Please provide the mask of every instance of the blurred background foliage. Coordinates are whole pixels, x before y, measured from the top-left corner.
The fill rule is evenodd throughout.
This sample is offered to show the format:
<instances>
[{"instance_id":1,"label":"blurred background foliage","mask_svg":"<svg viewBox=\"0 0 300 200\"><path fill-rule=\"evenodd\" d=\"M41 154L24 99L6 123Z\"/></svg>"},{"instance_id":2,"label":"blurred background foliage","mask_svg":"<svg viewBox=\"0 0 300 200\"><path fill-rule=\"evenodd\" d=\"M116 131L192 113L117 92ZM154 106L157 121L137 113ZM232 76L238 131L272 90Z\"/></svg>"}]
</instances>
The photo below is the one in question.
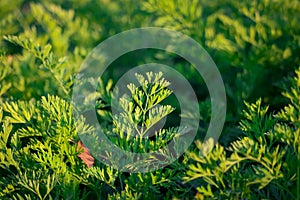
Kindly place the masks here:
<instances>
[{"instance_id":1,"label":"blurred background foliage","mask_svg":"<svg viewBox=\"0 0 300 200\"><path fill-rule=\"evenodd\" d=\"M130 0L111 1L107 0L91 1L87 0L81 1L70 0L66 1L16 1L12 2L3 0L0 6L1 12L0 35L17 35L28 38L42 46L50 44L56 57L66 57L63 75L64 80L68 81L72 73L76 71L87 54L98 44L110 36L132 28L151 26L165 27L183 32L197 41L206 49L219 68L225 84L228 97L228 121L236 122L243 108L243 100L252 100L262 97L264 103L270 104L273 109L278 109L285 103L280 96L282 77L290 75L299 64L300 38L299 14L300 8L298 0L258 1L245 1L227 0L223 1L185 0L181 1L173 0L154 0L144 1ZM17 99L26 99L35 98L45 94L61 94L56 88L52 76L35 66L40 63L27 52L21 53L22 49L2 39L0 44L2 54L5 54L3 65L11 65L5 68L5 79L10 81L11 85L3 97L13 97ZM188 62L173 55L158 51L141 50L126 54L115 61L107 74L108 78L116 79L125 71L133 66L155 60L172 65L189 79L201 100L207 98L208 94L203 81Z\"/></svg>"},{"instance_id":2,"label":"blurred background foliage","mask_svg":"<svg viewBox=\"0 0 300 200\"><path fill-rule=\"evenodd\" d=\"M292 77L300 62L300 2L296 0L248 0L244 1L232 0L217 1L197 0L148 0L144 1L132 0L121 0L117 1L107 0L77 0L57 1L43 0L39 1L21 0L1 0L0 8L0 102L23 100L39 100L41 96L54 95L66 99L70 97L74 74L90 51L103 40L120 32L133 28L155 26L168 28L179 31L191 37L201 44L210 55L220 70L226 88L228 107L226 123L219 143L226 145L244 133L237 125L241 118L245 106L244 101L252 102L261 97L262 104L269 105L268 113L277 112L287 104L288 100L280 94L287 89L288 77ZM115 83L121 75L134 66L151 62L157 62L174 67L188 79L194 88L200 103L202 129L203 133L209 122L210 113L209 109L210 103L208 91L203 80L193 67L183 59L175 55L160 50L140 50L125 54L112 63L103 78L104 84L111 78Z\"/></svg>"}]
</instances>

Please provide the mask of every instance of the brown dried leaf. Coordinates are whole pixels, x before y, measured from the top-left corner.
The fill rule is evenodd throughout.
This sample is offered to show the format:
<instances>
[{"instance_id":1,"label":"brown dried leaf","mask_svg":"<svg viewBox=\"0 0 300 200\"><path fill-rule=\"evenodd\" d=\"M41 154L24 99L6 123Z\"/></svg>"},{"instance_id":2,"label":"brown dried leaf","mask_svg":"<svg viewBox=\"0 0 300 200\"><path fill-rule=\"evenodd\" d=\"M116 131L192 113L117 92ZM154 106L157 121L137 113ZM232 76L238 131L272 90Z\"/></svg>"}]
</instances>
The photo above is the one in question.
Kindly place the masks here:
<instances>
[{"instance_id":1,"label":"brown dried leaf","mask_svg":"<svg viewBox=\"0 0 300 200\"><path fill-rule=\"evenodd\" d=\"M94 159L90 153L88 149L88 148L85 147L83 143L79 140L77 144L78 145L77 147L77 151L82 150L84 151L78 155L79 159L80 157L81 159L87 166L88 167L89 167L93 166L94 162Z\"/></svg>"}]
</instances>

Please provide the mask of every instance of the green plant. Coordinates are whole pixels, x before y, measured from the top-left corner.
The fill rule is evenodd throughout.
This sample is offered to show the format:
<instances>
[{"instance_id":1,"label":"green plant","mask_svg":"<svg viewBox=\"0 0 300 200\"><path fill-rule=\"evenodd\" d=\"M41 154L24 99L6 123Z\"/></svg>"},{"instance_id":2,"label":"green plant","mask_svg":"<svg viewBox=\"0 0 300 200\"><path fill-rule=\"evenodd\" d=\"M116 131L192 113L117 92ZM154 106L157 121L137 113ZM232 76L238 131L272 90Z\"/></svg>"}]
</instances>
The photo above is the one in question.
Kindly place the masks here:
<instances>
[{"instance_id":1,"label":"green plant","mask_svg":"<svg viewBox=\"0 0 300 200\"><path fill-rule=\"evenodd\" d=\"M67 10L63 9L59 6L49 3L17 2L24 5L12 10L5 10L9 7L1 7L1 12L8 12L7 17L1 18L1 38L4 39L0 41L1 47L1 56L2 83L10 82L2 86L5 91L2 92L3 98L10 97L27 100L33 98L39 98L48 94L55 94L64 97L68 96L71 89L72 81L72 76L83 60L83 59L92 48L95 43L99 39L101 32L98 25L89 25L91 31L87 31L87 20L76 16L73 10ZM6 28L12 24L15 28L14 29ZM18 47L23 47L24 51ZM12 43L18 46L11 45Z\"/></svg>"},{"instance_id":2,"label":"green plant","mask_svg":"<svg viewBox=\"0 0 300 200\"><path fill-rule=\"evenodd\" d=\"M39 101L23 102L25 101L11 102L6 102L1 105L1 144L0 150L1 176L0 185L1 189L0 198L31 198L33 199L76 198L80 199L89 197L91 195L104 195L104 191L113 190L115 180L117 175L113 169L100 165L90 168L86 167L77 156L79 152L76 146L71 143L70 140L78 140L78 132L85 132L90 128L84 124L84 120L77 122L73 122L72 109L68 102L57 97L48 95Z\"/></svg>"},{"instance_id":3,"label":"green plant","mask_svg":"<svg viewBox=\"0 0 300 200\"><path fill-rule=\"evenodd\" d=\"M261 97L263 102L269 104L273 110L274 107L278 109L286 103L280 96L280 90L278 87L283 77L289 75L299 64L299 43L300 39L298 22L299 16L295 17L300 11L299 1L290 1L280 0L275 2L267 0L259 1L246 1L228 0L222 1L190 0L176 1L178 0L149 0L142 3L142 9L151 16L151 21L150 26L158 26L178 30L190 36L200 43L213 59L221 72L226 86L226 90L228 98L228 116L227 121L231 123L235 123L239 121L244 106L243 101L251 101ZM191 70L189 65L179 59L175 66L182 72L191 71L187 75L197 88L204 84L202 80L198 78L198 74ZM228 136L233 130L224 131ZM208 93L201 94L202 97Z\"/></svg>"},{"instance_id":4,"label":"green plant","mask_svg":"<svg viewBox=\"0 0 300 200\"><path fill-rule=\"evenodd\" d=\"M296 77L290 78L299 63L299 0L247 1L227 0L223 1L189 0L159 0L136 1L88 0L48 1L0 0L0 199L207 199L300 199L299 127L300 69L296 70ZM155 152L186 131L178 128L178 122L172 117L180 112L175 105L172 92L162 74L152 72L136 75L137 81L130 83L128 96L113 94L113 86L121 75L133 66L153 62L166 64L181 72L193 87L198 98L201 117L195 145L190 146L189 151L167 166L148 173L134 173L124 172L105 165L96 159L91 168L78 156L83 153L77 142L84 139L83 134L95 131L85 120L87 113L75 120L73 106L70 102L76 73L84 59L95 46L106 38L122 31L143 26L159 26L177 30L193 38L201 44L217 64L225 83L228 100L228 113L224 131L214 149L209 152L216 141L208 140L204 147L201 141L210 120L210 103L208 91L195 68L177 55L157 50L146 49L127 53L114 61L101 79L85 81L98 85L96 91L86 95L86 103L94 102L98 120L106 136L121 149L134 152ZM152 167L167 163L176 156L173 151L165 152L161 150L150 159L157 162ZM126 167L139 168L143 165L133 165L128 158ZM114 155L105 154L103 158L110 160ZM193 104L187 99L186 104L193 108ZM96 149L91 149L92 155L96 157ZM112 112L111 107L115 107L117 112ZM166 120L166 126L160 125ZM286 87L279 87L288 82Z\"/></svg>"},{"instance_id":5,"label":"green plant","mask_svg":"<svg viewBox=\"0 0 300 200\"><path fill-rule=\"evenodd\" d=\"M274 198L287 199L289 198L298 199L300 194L299 162L300 144L300 126L299 122L300 110L300 92L299 88L300 74L300 67L296 72L296 76L292 81L292 86L290 90L282 94L291 101L288 105L275 115L268 114L268 107L261 106L261 99L252 104L246 103L247 109L243 113L245 119L241 120L240 127L244 135L237 140L233 141L227 148L217 144L215 149L206 155L201 152L190 152L189 155L196 162L190 165L187 174L186 181L198 181L196 188L198 192L196 198L203 199L204 197L217 198L244 198L248 199L259 198ZM197 140L196 145L200 150L203 144Z\"/></svg>"},{"instance_id":6,"label":"green plant","mask_svg":"<svg viewBox=\"0 0 300 200\"><path fill-rule=\"evenodd\" d=\"M176 135L177 129L170 129L154 128L157 124L175 109L169 105L160 105L160 103L173 93L168 87L170 83L162 77L164 75L161 73L146 72L146 77L140 74L135 74L140 86L138 86L132 83L127 86L130 91L130 96L122 96L119 101L122 110L120 113L113 116L114 127L112 131L111 139L115 138L114 142L124 150L130 150L133 152L147 152L159 149ZM155 136L155 140L151 141L148 138ZM117 135L117 137L113 136Z\"/></svg>"},{"instance_id":7,"label":"green plant","mask_svg":"<svg viewBox=\"0 0 300 200\"><path fill-rule=\"evenodd\" d=\"M165 105L172 92L168 87L171 83L164 78L162 72L155 73L146 71L145 75L139 74L135 74L136 80L126 86L130 93L122 95L119 99L118 92L113 94L110 90L110 83L104 91L102 87L97 88L97 94L87 96L83 102L89 102L91 97L99 100L96 106L98 115L98 119L102 127L102 130L111 142L124 151L139 153L150 153L156 151L152 156L148 157L144 155L143 160L139 160L138 154L136 157L127 157L124 160L124 155L113 151L109 151L111 147L106 147L104 142L93 131L88 133L79 134L86 146L90 147L91 153L95 153L96 157L102 159L115 167L132 171L128 173L121 173L119 177L121 189L120 193L115 193L109 196L113 199L118 198L149 199L167 197L171 198L175 194L185 193L185 188L179 180L179 176L183 174L187 158L182 162L174 161L177 152L169 149L162 149L172 140L178 143L177 138L186 130L175 127L164 127L163 121L175 109L170 105ZM172 159L173 163L164 169L157 169L162 165L168 164ZM115 112L114 114L106 110L109 106L114 106ZM146 168L154 172L142 173L137 171L145 171ZM87 82L93 82L90 78ZM179 143L183 146L187 144ZM165 194L161 194L162 190ZM100 151L101 156L98 156Z\"/></svg>"}]
</instances>

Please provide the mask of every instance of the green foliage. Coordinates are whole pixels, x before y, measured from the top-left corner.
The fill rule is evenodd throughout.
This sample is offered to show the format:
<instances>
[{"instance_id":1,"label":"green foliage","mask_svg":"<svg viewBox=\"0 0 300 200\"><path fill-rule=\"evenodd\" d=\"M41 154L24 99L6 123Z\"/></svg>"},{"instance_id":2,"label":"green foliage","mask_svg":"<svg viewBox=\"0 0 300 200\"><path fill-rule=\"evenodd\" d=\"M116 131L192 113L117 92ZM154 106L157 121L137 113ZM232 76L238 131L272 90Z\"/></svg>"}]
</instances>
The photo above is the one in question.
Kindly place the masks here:
<instances>
[{"instance_id":1,"label":"green foliage","mask_svg":"<svg viewBox=\"0 0 300 200\"><path fill-rule=\"evenodd\" d=\"M201 152L190 152L189 155L196 162L190 165L187 174L186 181L194 181L199 179L204 183L196 187L198 192L196 198L201 199L205 197L218 198L244 198L248 199L257 198L266 198L270 199L277 198L287 198L298 199L300 194L299 170L300 142L299 131L300 133L299 119L300 111L299 107L300 92L299 88L300 74L300 67L296 72L297 76L292 81L292 86L290 90L283 93L291 102L276 115L268 114L268 107L263 107L260 99L253 104L246 103L247 109L243 113L245 119L240 121L240 126L244 136L237 140L232 142L227 149L217 143L216 148L205 156L202 156ZM201 150L202 143L197 141L197 147Z\"/></svg>"},{"instance_id":2,"label":"green foliage","mask_svg":"<svg viewBox=\"0 0 300 200\"><path fill-rule=\"evenodd\" d=\"M104 191L113 186L116 175L115 170L102 166L97 166L90 168L86 167L77 156L79 152L76 150L76 146L69 141L78 140L78 134L75 130L84 132L90 128L84 124L84 120L75 123L73 119L71 106L66 101L54 96L47 96L36 102L26 102L22 101L14 102L6 102L1 105L1 137L0 156L1 178L0 182L1 192L0 194L1 198L12 198L16 199L23 198L44 199L65 198L76 198L80 199L102 194L98 191ZM85 188L81 191L77 190L81 187Z\"/></svg>"},{"instance_id":3,"label":"green foliage","mask_svg":"<svg viewBox=\"0 0 300 200\"><path fill-rule=\"evenodd\" d=\"M120 113L113 116L114 127L113 127L111 139L116 138L115 142L118 146L123 147L124 150L130 150L133 152L147 152L159 149L169 142L177 133L177 129L163 129L159 127L154 127L159 125L159 122L174 110L170 105L160 105L160 103L173 93L168 87L170 83L162 77L163 73L157 73L147 72L145 77L140 74L135 74L140 86L137 86L131 83L127 86L130 91L130 97L126 96L121 97L119 101L122 110ZM150 137L155 137L154 141L149 140Z\"/></svg>"},{"instance_id":4,"label":"green foliage","mask_svg":"<svg viewBox=\"0 0 300 200\"><path fill-rule=\"evenodd\" d=\"M300 199L300 89L300 69L296 70L299 65L300 46L299 1L269 0L240 1L234 0L217 1L195 0L160 0L134 1L88 0L48 1L1 0L0 6L0 199ZM181 57L161 51L145 50L131 52L118 58L104 74L103 79L87 80L81 84L98 84L96 92L87 94L82 107L94 101L98 119L106 136L121 149L134 152L153 152L163 147L170 141L187 130L179 130L175 115L181 112L174 104L174 99L168 82L161 73L150 72L136 75L136 80L128 85L128 95L112 93L114 84L127 69L140 64L153 62L166 64L173 67L186 77L195 90L199 103L201 117L196 143L189 148L189 152L165 168L146 173L126 173L107 166L97 160L89 169L78 156L77 144L80 134L94 130L84 122L86 115L75 121L70 101L74 82L73 78L84 59L95 46L108 37L125 30L144 26L159 26L181 31L199 42L208 52L216 63L222 75L226 88L228 103L227 121L222 136L214 148L212 139L203 144L201 140L209 124L211 111L208 91L196 70ZM160 156L151 158L163 163L175 156L166 152L161 152ZM196 118L186 113L180 117L186 120ZM187 103L193 109L193 104L187 99ZM163 125L166 120L172 125ZM292 78L295 69L297 75ZM111 107L117 108L113 113Z\"/></svg>"},{"instance_id":5,"label":"green foliage","mask_svg":"<svg viewBox=\"0 0 300 200\"><path fill-rule=\"evenodd\" d=\"M62 88L66 95L70 94L68 90L71 88L64 86L68 84L65 82L63 82L63 77L64 79L66 69L65 62L66 58L64 57L57 59L56 59L51 51L52 47L49 43L43 48L38 44L34 44L32 40L20 37L12 36L3 36L5 37L3 38L12 43L19 45L30 52L31 53L37 58L41 61L41 63L40 68L48 70L53 74L56 79L60 84L60 88Z\"/></svg>"},{"instance_id":6,"label":"green foliage","mask_svg":"<svg viewBox=\"0 0 300 200\"><path fill-rule=\"evenodd\" d=\"M23 99L38 98L43 95L52 94L56 94L60 96L68 96L72 85L72 76L83 60L83 58L92 48L95 41L99 39L100 28L98 26L88 25L94 31L88 31L88 26L87 20L74 16L74 11L70 10L65 10L58 6L50 3L38 4L31 2L23 2L23 9L6 10L8 7L1 7L2 11L10 13L7 18L2 18L0 23L1 35L5 40L20 46L29 52L19 54L20 50L4 41L0 41L1 46L6 48L2 49L3 53L0 56L1 73L3 81L10 82L2 85L4 97L13 97L17 99ZM13 23L17 31L12 31L6 27ZM52 73L47 73L49 69Z\"/></svg>"},{"instance_id":7,"label":"green foliage","mask_svg":"<svg viewBox=\"0 0 300 200\"><path fill-rule=\"evenodd\" d=\"M154 26L160 26L178 30L192 37L196 40L205 48L216 63L220 70L226 85L226 90L228 97L229 109L231 117L233 117L240 114L244 108L243 101L252 101L262 96L262 102L270 104L273 108L283 104L280 92L277 87L283 76L285 76L295 69L299 64L299 49L300 36L299 34L300 26L298 25L300 8L299 1L295 0L287 1L284 0L274 1L265 0L261 1L247 1L227 0L223 1L189 0L178 1L176 0L150 0L143 3L143 10L152 16ZM195 73L190 75L192 80L200 80ZM188 66L180 68L184 74ZM239 118L232 118L229 120L239 120ZM203 83L198 81L196 84Z\"/></svg>"}]
</instances>

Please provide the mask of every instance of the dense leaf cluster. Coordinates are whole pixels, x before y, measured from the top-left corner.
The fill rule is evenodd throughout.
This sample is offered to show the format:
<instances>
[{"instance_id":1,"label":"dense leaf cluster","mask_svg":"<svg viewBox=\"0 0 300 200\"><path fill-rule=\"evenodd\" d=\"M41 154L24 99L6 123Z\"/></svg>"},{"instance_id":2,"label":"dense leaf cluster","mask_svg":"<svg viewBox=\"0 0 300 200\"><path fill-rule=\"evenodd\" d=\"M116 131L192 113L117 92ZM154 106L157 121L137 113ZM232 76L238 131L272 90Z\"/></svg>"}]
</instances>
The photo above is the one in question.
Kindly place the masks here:
<instances>
[{"instance_id":1,"label":"dense leaf cluster","mask_svg":"<svg viewBox=\"0 0 300 200\"><path fill-rule=\"evenodd\" d=\"M1 0L0 6L0 199L187 199L300 199L300 193L300 49L300 31L299 20L300 4L298 0L258 1L157 0L137 1L84 0L50 1ZM188 131L179 129L178 117L180 110L169 86L171 84L162 73L149 71L144 74L135 74L136 81L127 85L130 96L115 94L114 85L120 76L133 66L153 62L167 64L183 74L192 85L199 100L199 105L190 104L200 108L200 125L195 141L188 151L167 167L146 173L134 173L124 172L108 166L96 159L90 168L77 156L82 152L76 143L86 134L93 133L94 129L86 121L85 114L75 121L71 99L75 75L84 59L95 46L106 38L122 31L142 26L158 26L180 31L192 37L206 49L218 66L225 84L228 101L228 112L224 129L219 141L207 140L204 144L202 140L210 120L210 100L204 82L192 66L179 56L157 50L141 50L125 54L112 63L101 79L84 81L80 84L98 85L96 91L86 95L82 107L93 101L99 122L110 141L121 149L133 152L151 152L159 149ZM160 151L158 155L147 159L159 164L167 162L177 156L169 152ZM118 155L102 154L102 158L108 160ZM185 113L181 117L187 119L196 117ZM111 107L117 108L116 112L112 112ZM128 168L132 161L127 159Z\"/></svg>"}]
</instances>

